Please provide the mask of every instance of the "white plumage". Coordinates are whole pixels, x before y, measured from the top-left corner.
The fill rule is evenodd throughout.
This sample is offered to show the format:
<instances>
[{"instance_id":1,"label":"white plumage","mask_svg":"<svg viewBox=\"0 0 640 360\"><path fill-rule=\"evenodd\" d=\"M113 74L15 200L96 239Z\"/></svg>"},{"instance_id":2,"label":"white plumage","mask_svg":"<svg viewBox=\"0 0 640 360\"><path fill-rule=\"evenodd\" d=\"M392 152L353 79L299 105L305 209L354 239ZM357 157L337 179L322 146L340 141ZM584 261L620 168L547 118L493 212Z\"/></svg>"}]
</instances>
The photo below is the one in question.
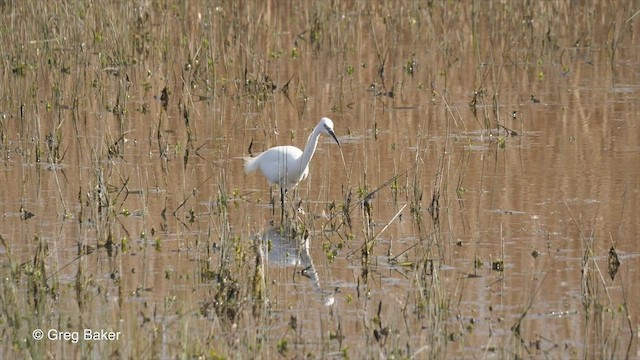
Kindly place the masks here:
<instances>
[{"instance_id":1,"label":"white plumage","mask_svg":"<svg viewBox=\"0 0 640 360\"><path fill-rule=\"evenodd\" d=\"M280 186L281 190L281 201L284 202L284 191L295 188L298 183L306 178L309 172L309 164L317 147L319 136L323 134L331 136L339 146L340 145L333 129L333 123L331 119L323 117L308 137L307 143L303 151L294 146L278 146L270 148L257 156L252 158L245 158L245 173L251 173L259 170L266 177L270 184L276 184Z\"/></svg>"}]
</instances>

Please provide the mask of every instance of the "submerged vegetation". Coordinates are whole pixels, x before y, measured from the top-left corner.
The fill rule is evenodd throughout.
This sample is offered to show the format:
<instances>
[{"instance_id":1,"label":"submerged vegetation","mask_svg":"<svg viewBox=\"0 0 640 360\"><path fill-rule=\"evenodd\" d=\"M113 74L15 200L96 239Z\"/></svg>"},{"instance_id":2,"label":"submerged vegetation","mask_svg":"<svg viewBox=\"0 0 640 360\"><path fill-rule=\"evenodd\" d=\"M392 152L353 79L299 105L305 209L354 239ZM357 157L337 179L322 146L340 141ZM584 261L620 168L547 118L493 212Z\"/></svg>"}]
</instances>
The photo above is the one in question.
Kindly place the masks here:
<instances>
[{"instance_id":1,"label":"submerged vegetation","mask_svg":"<svg viewBox=\"0 0 640 360\"><path fill-rule=\"evenodd\" d=\"M625 2L391 2L358 0L342 2L109 2L1 2L0 152L4 171L0 199L4 213L0 233L2 358L454 358L488 357L631 358L638 352L638 266L638 170L638 150L640 2ZM312 162L310 176L286 197L285 216L277 216L278 198L260 177L244 177L241 158L281 144L301 144L320 116L332 117L342 148L320 147Z\"/></svg>"}]
</instances>

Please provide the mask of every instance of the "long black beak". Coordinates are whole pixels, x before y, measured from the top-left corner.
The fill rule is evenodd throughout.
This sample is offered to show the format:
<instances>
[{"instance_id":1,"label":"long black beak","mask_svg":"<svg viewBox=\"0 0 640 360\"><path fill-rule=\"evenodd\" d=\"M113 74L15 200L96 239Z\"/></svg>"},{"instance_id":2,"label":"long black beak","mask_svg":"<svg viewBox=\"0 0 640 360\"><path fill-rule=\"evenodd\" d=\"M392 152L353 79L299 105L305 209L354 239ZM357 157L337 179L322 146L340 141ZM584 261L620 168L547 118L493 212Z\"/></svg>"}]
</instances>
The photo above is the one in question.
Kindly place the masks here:
<instances>
[{"instance_id":1,"label":"long black beak","mask_svg":"<svg viewBox=\"0 0 640 360\"><path fill-rule=\"evenodd\" d=\"M340 145L340 144L338 140L336 135L333 130L329 130L329 133L338 145L339 147Z\"/></svg>"}]
</instances>

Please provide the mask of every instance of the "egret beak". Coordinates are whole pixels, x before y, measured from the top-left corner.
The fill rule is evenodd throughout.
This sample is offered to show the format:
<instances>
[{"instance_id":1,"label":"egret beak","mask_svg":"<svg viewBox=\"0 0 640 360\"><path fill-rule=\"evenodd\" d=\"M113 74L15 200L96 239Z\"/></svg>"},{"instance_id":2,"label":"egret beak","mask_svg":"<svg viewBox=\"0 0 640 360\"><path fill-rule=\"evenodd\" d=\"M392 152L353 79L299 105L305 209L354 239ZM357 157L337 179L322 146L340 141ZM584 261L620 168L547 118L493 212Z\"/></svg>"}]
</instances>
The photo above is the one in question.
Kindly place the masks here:
<instances>
[{"instance_id":1,"label":"egret beak","mask_svg":"<svg viewBox=\"0 0 640 360\"><path fill-rule=\"evenodd\" d=\"M340 145L340 144L336 135L334 131L332 130L328 130L329 133L338 145L339 147Z\"/></svg>"}]
</instances>

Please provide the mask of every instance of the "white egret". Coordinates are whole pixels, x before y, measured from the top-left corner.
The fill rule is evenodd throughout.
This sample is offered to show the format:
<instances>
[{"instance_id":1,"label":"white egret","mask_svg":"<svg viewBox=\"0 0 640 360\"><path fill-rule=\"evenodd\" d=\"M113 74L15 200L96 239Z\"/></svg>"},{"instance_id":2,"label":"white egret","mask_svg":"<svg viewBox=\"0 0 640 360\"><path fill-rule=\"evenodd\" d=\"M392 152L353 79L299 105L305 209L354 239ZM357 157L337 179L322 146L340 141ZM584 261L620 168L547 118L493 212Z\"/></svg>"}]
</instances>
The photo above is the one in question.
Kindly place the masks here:
<instances>
[{"instance_id":1,"label":"white egret","mask_svg":"<svg viewBox=\"0 0 640 360\"><path fill-rule=\"evenodd\" d=\"M284 195L286 191L295 188L299 182L303 180L308 176L309 170L309 164L317 147L320 134L330 135L339 146L340 144L333 129L333 123L331 119L323 117L313 130L309 136L304 151L294 146L279 146L273 147L252 158L245 158L244 173L252 173L259 169L266 178L270 184L275 184L279 185L281 192L281 200L282 210L284 214Z\"/></svg>"}]
</instances>

